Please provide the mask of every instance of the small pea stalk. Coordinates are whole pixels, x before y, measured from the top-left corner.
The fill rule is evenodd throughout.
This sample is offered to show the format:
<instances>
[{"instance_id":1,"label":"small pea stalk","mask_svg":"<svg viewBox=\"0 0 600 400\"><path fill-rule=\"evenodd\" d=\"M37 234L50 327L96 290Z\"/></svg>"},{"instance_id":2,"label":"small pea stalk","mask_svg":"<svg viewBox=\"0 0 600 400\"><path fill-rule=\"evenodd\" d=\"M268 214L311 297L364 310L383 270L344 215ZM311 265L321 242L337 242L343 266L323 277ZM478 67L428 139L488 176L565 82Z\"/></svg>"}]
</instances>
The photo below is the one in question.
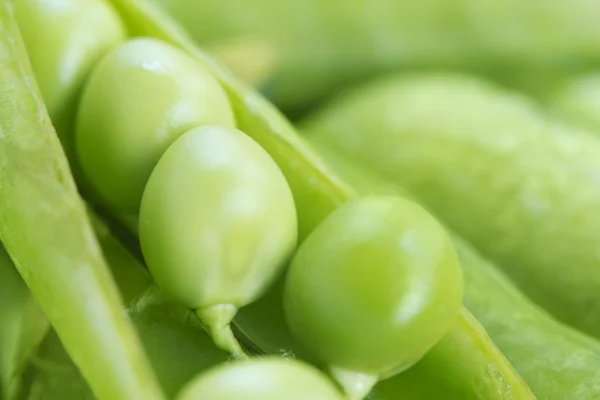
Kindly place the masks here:
<instances>
[{"instance_id":1,"label":"small pea stalk","mask_svg":"<svg viewBox=\"0 0 600 400\"><path fill-rule=\"evenodd\" d=\"M236 359L246 359L248 356L243 349L234 335L231 329L231 323L238 310L237 307L230 304L220 304L194 310L197 315L206 325L208 331L212 338L214 343L221 349L229 353Z\"/></svg>"},{"instance_id":2,"label":"small pea stalk","mask_svg":"<svg viewBox=\"0 0 600 400\"><path fill-rule=\"evenodd\" d=\"M375 384L379 381L379 377L372 375L354 371L352 371L337 367L330 367L330 373L346 394L349 400L364 400Z\"/></svg>"}]
</instances>

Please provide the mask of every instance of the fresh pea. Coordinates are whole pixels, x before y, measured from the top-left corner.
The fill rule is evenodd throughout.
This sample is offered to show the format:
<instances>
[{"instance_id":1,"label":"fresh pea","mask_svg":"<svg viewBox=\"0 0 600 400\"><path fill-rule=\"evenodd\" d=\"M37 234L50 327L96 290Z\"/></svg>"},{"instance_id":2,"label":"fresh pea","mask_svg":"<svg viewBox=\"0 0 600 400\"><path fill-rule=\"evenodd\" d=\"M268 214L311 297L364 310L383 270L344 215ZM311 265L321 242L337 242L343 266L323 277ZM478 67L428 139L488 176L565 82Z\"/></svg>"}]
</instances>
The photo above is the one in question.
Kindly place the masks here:
<instances>
[{"instance_id":1,"label":"fresh pea","mask_svg":"<svg viewBox=\"0 0 600 400\"><path fill-rule=\"evenodd\" d=\"M353 399L362 399L378 379L387 377L406 370L420 359L435 345L454 323L462 302L462 278L459 263L449 238L439 224L418 205L398 197L367 197L344 204L321 223L301 245L291 264L287 275L284 296L286 315L293 333L329 365L333 373Z\"/></svg>"},{"instance_id":2,"label":"fresh pea","mask_svg":"<svg viewBox=\"0 0 600 400\"><path fill-rule=\"evenodd\" d=\"M125 212L137 212L144 187L153 168L164 151L177 137L195 126L206 124L216 124L230 127L234 126L233 114L225 93L217 81L198 62L181 50L161 41L150 38L138 38L122 44L104 58L93 72L84 90L77 117L75 146L83 172L101 198L114 210Z\"/></svg>"},{"instance_id":3,"label":"fresh pea","mask_svg":"<svg viewBox=\"0 0 600 400\"><path fill-rule=\"evenodd\" d=\"M457 75L424 75L395 77L372 84L338 100L306 124L306 131L342 154L369 166L385 177L405 187L452 229L463 236L500 266L525 293L559 319L593 335L600 336L600 251L600 185L596 184L600 167L600 140L588 133L552 122L527 98L509 93L476 78Z\"/></svg>"},{"instance_id":4,"label":"fresh pea","mask_svg":"<svg viewBox=\"0 0 600 400\"><path fill-rule=\"evenodd\" d=\"M276 277L296 245L297 230L296 213L291 192L283 175L270 157L256 142L239 130L217 126L203 126L187 132L172 144L158 162L144 191L140 212L140 239L145 260L157 283L169 294L188 307L194 309L200 318L206 323L217 345L237 355L242 353L228 326L238 309L250 303L263 293Z\"/></svg>"},{"instance_id":5,"label":"fresh pea","mask_svg":"<svg viewBox=\"0 0 600 400\"><path fill-rule=\"evenodd\" d=\"M83 204L69 170L68 164L44 106L9 2L0 2L0 139L0 238L21 276L98 398L103 399L162 399L163 396L130 321L122 313L122 301L101 253Z\"/></svg>"},{"instance_id":6,"label":"fresh pea","mask_svg":"<svg viewBox=\"0 0 600 400\"><path fill-rule=\"evenodd\" d=\"M203 400L207 399L216 400L278 400L282 399L291 400L342 400L341 394L325 375L307 364L289 359L277 358L263 358L224 364L204 372L187 384L178 396L176 400Z\"/></svg>"},{"instance_id":7,"label":"fresh pea","mask_svg":"<svg viewBox=\"0 0 600 400\"><path fill-rule=\"evenodd\" d=\"M125 39L125 29L118 15L112 6L103 0L19 0L13 2L16 21L19 26L38 85L51 119L57 128L57 132L69 156L71 156L72 139L70 126L81 90L85 81L98 61L110 50Z\"/></svg>"}]
</instances>

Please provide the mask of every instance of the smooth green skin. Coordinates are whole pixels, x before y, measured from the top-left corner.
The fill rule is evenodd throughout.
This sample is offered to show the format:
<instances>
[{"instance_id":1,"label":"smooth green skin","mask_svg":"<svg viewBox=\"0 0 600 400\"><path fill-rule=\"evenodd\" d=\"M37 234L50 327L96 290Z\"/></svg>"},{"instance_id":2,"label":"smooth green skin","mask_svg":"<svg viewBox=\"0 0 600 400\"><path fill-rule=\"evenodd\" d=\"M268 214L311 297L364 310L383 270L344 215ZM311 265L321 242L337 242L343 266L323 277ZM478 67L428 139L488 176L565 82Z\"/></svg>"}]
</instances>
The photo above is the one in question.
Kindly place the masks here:
<instances>
[{"instance_id":1,"label":"smooth green skin","mask_svg":"<svg viewBox=\"0 0 600 400\"><path fill-rule=\"evenodd\" d=\"M0 398L11 400L19 393L22 383L22 373L30 359L49 329L49 324L41 309L33 298L8 255L0 242L0 321L3 321L0 325Z\"/></svg>"},{"instance_id":2,"label":"smooth green skin","mask_svg":"<svg viewBox=\"0 0 600 400\"><path fill-rule=\"evenodd\" d=\"M439 224L416 204L396 197L369 197L347 203L336 210L316 228L300 246L288 270L284 295L284 306L291 331L323 360L334 367L381 377L385 377L408 368L420 359L448 330L455 320L462 301L462 278L459 264L449 239Z\"/></svg>"},{"instance_id":3,"label":"smooth green skin","mask_svg":"<svg viewBox=\"0 0 600 400\"><path fill-rule=\"evenodd\" d=\"M0 170L3 174L0 189L0 238L17 269L73 359L99 399L123 400L132 398L159 399L163 397L131 323L122 313L122 301L108 268L102 257L83 204L69 170L68 164L44 106L8 3L2 1L0 9L0 92Z\"/></svg>"},{"instance_id":4,"label":"smooth green skin","mask_svg":"<svg viewBox=\"0 0 600 400\"><path fill-rule=\"evenodd\" d=\"M118 15L112 6L103 0L15 0L13 4L16 20L19 25L40 90L51 119L69 156L72 145L71 127L75 109L85 81L98 61L113 48L125 39L125 29Z\"/></svg>"},{"instance_id":5,"label":"smooth green skin","mask_svg":"<svg viewBox=\"0 0 600 400\"><path fill-rule=\"evenodd\" d=\"M600 251L600 186L596 180L600 167L600 141L588 133L554 123L548 119L527 99L501 90L476 78L457 75L423 75L391 78L374 83L341 98L306 123L306 132L342 154L369 166L387 178L405 187L451 228L474 244L482 253L495 261L527 295L561 320L593 335L600 336Z\"/></svg>"},{"instance_id":6,"label":"smooth green skin","mask_svg":"<svg viewBox=\"0 0 600 400\"><path fill-rule=\"evenodd\" d=\"M458 253L465 280L465 290L464 303L483 325L494 341L530 386L538 399L557 400L592 400L600 397L600 342L581 333L557 321L523 294L489 261L477 253L473 247L457 235L452 233L453 244ZM410 198L409 194L398 186L340 156L322 143L310 141L327 160L328 164L363 195L394 195ZM383 387L394 386L394 382L384 382ZM442 394L429 396L431 398L441 398Z\"/></svg>"},{"instance_id":7,"label":"smooth green skin","mask_svg":"<svg viewBox=\"0 0 600 400\"><path fill-rule=\"evenodd\" d=\"M328 378L322 373L307 364L290 359L278 358L260 358L250 360L227 363L211 369L201 374L188 383L177 397L177 400L202 400L206 399L217 400L279 400L284 398L288 400L342 400L342 395Z\"/></svg>"},{"instance_id":8,"label":"smooth green skin","mask_svg":"<svg viewBox=\"0 0 600 400\"><path fill-rule=\"evenodd\" d=\"M84 90L77 117L76 132L76 151L85 176L103 201L114 210L124 212L137 212L144 188L150 174L161 156L171 143L186 131L199 125L214 124L229 127L235 127L233 114L225 93L219 84L207 70L193 58L170 44L151 38L139 38L125 42L105 57L97 66Z\"/></svg>"},{"instance_id":9,"label":"smooth green skin","mask_svg":"<svg viewBox=\"0 0 600 400\"><path fill-rule=\"evenodd\" d=\"M227 92L235 113L237 124L243 131L258 142L275 160L284 174L292 190L299 218L299 238L303 238L334 209L356 195L355 191L327 168L319 157L304 144L294 129L277 109L254 91L244 85L217 65L192 42L166 15L146 1L132 0L110 0L118 10L131 35L156 37L184 49L192 55L216 76ZM492 400L510 398L529 399L533 398L527 387L480 326L467 312L463 311L465 318L429 352L422 361L405 373L393 378L397 385L385 385L389 380L382 382L382 389L375 388L382 396L375 393L371 399L384 400L399 398L406 399L405 393L411 393L410 398L421 400L432 399L431 393L443 395L446 400L478 400L482 397ZM294 343L285 324L280 299L271 292L241 311L244 321L235 323L245 331L251 331L252 345L277 353L293 347ZM272 313L270 318L265 320L264 311ZM288 346L277 346L283 342Z\"/></svg>"},{"instance_id":10,"label":"smooth green skin","mask_svg":"<svg viewBox=\"0 0 600 400\"><path fill-rule=\"evenodd\" d=\"M255 142L241 131L218 126L203 126L187 132L169 147L154 169L144 192L140 213L139 235L144 257L155 280L165 291L187 307L194 309L226 304L240 308L255 300L276 277L296 246L297 232L296 213L292 196L286 180L268 154Z\"/></svg>"},{"instance_id":11,"label":"smooth green skin","mask_svg":"<svg viewBox=\"0 0 600 400\"><path fill-rule=\"evenodd\" d=\"M567 122L588 130L593 133L600 134L600 74L597 72L587 74L575 77L571 79L553 93L550 99L549 105L550 111L554 113L560 118Z\"/></svg>"}]
</instances>

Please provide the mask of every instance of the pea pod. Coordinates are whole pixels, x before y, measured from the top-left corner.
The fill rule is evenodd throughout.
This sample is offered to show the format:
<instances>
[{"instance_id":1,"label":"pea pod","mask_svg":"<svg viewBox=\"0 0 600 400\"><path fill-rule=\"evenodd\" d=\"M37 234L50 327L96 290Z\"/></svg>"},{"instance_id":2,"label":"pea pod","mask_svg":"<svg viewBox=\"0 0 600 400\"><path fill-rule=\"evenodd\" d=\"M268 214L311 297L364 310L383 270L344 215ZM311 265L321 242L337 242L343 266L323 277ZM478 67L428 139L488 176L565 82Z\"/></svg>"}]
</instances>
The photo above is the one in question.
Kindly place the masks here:
<instances>
[{"instance_id":1,"label":"pea pod","mask_svg":"<svg viewBox=\"0 0 600 400\"><path fill-rule=\"evenodd\" d=\"M84 90L77 116L75 146L79 162L87 179L104 202L115 211L137 213L143 190L153 168L164 151L176 138L193 127L205 124L215 124L230 127L234 126L232 111L224 91L213 77L194 59L179 49L161 41L150 38L138 38L124 43L116 48L97 65Z\"/></svg>"},{"instance_id":2,"label":"pea pod","mask_svg":"<svg viewBox=\"0 0 600 400\"><path fill-rule=\"evenodd\" d=\"M69 0L57 1L35 0L19 0L14 2L15 18L18 24L45 104L70 161L73 161L72 150L72 125L76 107L82 87L93 67L108 51L124 40L125 34L124 26L112 6L103 0Z\"/></svg>"},{"instance_id":3,"label":"pea pod","mask_svg":"<svg viewBox=\"0 0 600 400\"><path fill-rule=\"evenodd\" d=\"M599 65L600 48L597 39L600 34L596 21L600 18L600 6L588 0L550 0L528 2L527 6L515 1L445 0L425 0L418 3L389 0L306 1L283 0L274 5L271 0L256 0L251 3L241 0L222 0L217 4L187 0L155 0L185 27L200 45L209 48L240 76L257 86L278 105L291 112L302 112L347 86L392 71L432 68L466 70L495 78L519 75L525 69L541 72L560 70L578 71Z\"/></svg>"},{"instance_id":4,"label":"pea pod","mask_svg":"<svg viewBox=\"0 0 600 400\"><path fill-rule=\"evenodd\" d=\"M525 293L559 319L593 335L600 336L600 273L599 264L600 190L594 176L600 169L600 141L592 135L551 122L526 98L508 93L475 78L456 75L426 75L398 77L373 84L337 101L306 124L307 132L346 156L355 158L395 182L404 186L451 228L471 242L484 254L496 261Z\"/></svg>"},{"instance_id":5,"label":"pea pod","mask_svg":"<svg viewBox=\"0 0 600 400\"><path fill-rule=\"evenodd\" d=\"M144 191L140 213L140 239L145 260L157 283L169 294L186 306L195 310L201 320L207 323L214 339L218 346L237 355L244 354L230 330L230 324L238 309L256 300L274 280L295 248L297 233L296 213L292 196L286 181L274 162L262 148L242 132L218 126L206 126L193 129L179 138L168 148L155 167Z\"/></svg>"},{"instance_id":6,"label":"pea pod","mask_svg":"<svg viewBox=\"0 0 600 400\"><path fill-rule=\"evenodd\" d=\"M392 376L409 368L425 355L449 329L454 322L462 303L462 278L457 258L449 239L441 226L416 204L397 197L374 196L346 203L335 211L320 224L301 245L292 262L287 275L284 296L284 304L287 318L293 333L329 365L332 372L345 389L351 399L361 400L379 379Z\"/></svg>"},{"instance_id":7,"label":"pea pod","mask_svg":"<svg viewBox=\"0 0 600 400\"><path fill-rule=\"evenodd\" d=\"M179 400L201 400L205 399L222 400L236 400L242 398L248 400L278 400L282 398L293 400L342 400L341 394L325 375L306 364L297 361L280 358L264 358L260 359L240 361L219 366L204 372L187 384L177 398Z\"/></svg>"},{"instance_id":8,"label":"pea pod","mask_svg":"<svg viewBox=\"0 0 600 400\"><path fill-rule=\"evenodd\" d=\"M162 394L130 323L121 312L122 302L95 239L82 202L79 197L65 157L43 104L9 3L4 1L0 6L0 53L4 54L0 61L0 182L0 237L19 272L71 355L99 398L123 399L132 398L162 399ZM90 341L94 341L97 345L89 346Z\"/></svg>"},{"instance_id":9,"label":"pea pod","mask_svg":"<svg viewBox=\"0 0 600 400\"><path fill-rule=\"evenodd\" d=\"M217 66L188 39L177 26L147 2L132 0L112 0L133 36L151 36L179 46L195 57L217 77L226 90L234 111L238 127L258 142L276 161L291 187L299 218L299 237L303 238L326 216L338 206L355 196L354 191L325 167L320 159L303 143L289 123L265 100ZM394 388L412 387L415 398L426 399L433 387L457 399L477 398L483 392L489 399L500 398L508 392L514 392L523 398L532 398L527 388L475 321L466 314L450 335L431 351L430 364L424 363L422 368L418 368L421 363L411 369L420 378L409 381L403 378L400 385ZM251 339L261 348L276 352L283 348L275 344L287 343L283 350L294 347L284 324L279 324L283 319L280 300L270 301L279 298L271 293L241 311L239 320L246 321L238 326L242 332L252 332ZM261 316L265 310L271 312L269 321L259 324L255 321L265 322ZM482 374L491 363L496 366L494 374ZM453 375L451 382L444 382L445 375ZM397 391L391 391L387 394L402 393Z\"/></svg>"},{"instance_id":10,"label":"pea pod","mask_svg":"<svg viewBox=\"0 0 600 400\"><path fill-rule=\"evenodd\" d=\"M465 280L465 292L464 303L484 325L485 329L539 398L551 400L579 399L592 400L600 396L600 373L597 366L600 361L600 342L577 331L557 321L524 295L491 262L480 255L471 245L454 233L451 233L453 244L459 256ZM413 197L400 187L377 174L341 156L327 146L312 140L311 142L327 160L328 164L363 195L394 195L409 198ZM429 398L441 398L442 394L431 394ZM401 376L390 380L391 384ZM432 356L433 350L424 360ZM405 374L411 375L412 369Z\"/></svg>"}]
</instances>

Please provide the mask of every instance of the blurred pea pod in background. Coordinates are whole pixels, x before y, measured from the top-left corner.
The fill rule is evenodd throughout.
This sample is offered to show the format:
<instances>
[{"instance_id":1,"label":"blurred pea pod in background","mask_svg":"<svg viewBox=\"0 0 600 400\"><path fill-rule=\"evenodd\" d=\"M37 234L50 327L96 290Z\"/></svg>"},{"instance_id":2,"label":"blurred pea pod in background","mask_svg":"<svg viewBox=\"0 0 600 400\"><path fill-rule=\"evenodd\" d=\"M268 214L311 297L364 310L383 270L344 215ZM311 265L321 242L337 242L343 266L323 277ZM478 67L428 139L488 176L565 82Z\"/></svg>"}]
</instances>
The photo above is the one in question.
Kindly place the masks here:
<instances>
[{"instance_id":1,"label":"blurred pea pod in background","mask_svg":"<svg viewBox=\"0 0 600 400\"><path fill-rule=\"evenodd\" d=\"M217 2L186 0L154 0L181 23L198 43L211 51L238 75L259 88L286 112L294 113L303 111L346 85L390 71L439 68L464 70L492 77L512 86L524 86L529 90L544 92L547 82L560 76L600 65L600 3L594 0L536 0L524 2L516 0L433 0L417 1L375 0L284 0L276 2L269 0L244 1L240 0L224 0Z\"/></svg>"}]
</instances>

